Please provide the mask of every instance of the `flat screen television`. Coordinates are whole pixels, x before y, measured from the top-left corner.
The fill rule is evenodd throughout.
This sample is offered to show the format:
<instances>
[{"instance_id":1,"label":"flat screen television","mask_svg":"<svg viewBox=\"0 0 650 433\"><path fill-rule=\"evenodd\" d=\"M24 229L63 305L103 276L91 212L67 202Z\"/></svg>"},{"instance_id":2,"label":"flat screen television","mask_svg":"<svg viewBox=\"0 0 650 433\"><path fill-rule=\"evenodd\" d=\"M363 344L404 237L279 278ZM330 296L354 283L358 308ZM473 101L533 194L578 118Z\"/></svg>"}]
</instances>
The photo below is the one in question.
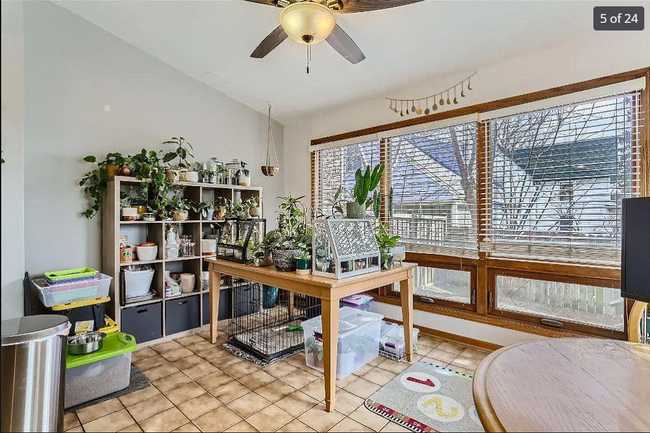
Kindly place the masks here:
<instances>
[{"instance_id":1,"label":"flat screen television","mask_svg":"<svg viewBox=\"0 0 650 433\"><path fill-rule=\"evenodd\" d=\"M639 198L624 199L622 211L623 220L622 229L621 283L621 296L627 298L650 303L650 197Z\"/></svg>"}]
</instances>

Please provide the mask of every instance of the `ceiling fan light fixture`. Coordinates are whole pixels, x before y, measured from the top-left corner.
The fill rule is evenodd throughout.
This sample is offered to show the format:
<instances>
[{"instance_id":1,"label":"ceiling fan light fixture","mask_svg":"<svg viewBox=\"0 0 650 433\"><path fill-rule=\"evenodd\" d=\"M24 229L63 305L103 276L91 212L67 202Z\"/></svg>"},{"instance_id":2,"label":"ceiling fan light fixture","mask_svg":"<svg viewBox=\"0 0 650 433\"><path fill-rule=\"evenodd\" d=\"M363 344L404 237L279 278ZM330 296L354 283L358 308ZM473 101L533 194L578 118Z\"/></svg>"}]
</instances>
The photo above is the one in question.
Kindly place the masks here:
<instances>
[{"instance_id":1,"label":"ceiling fan light fixture","mask_svg":"<svg viewBox=\"0 0 650 433\"><path fill-rule=\"evenodd\" d=\"M316 44L325 40L332 32L336 24L336 19L334 13L327 7L321 4L308 1L304 1L291 4L283 9L280 15L280 24L290 39L302 44Z\"/></svg>"}]
</instances>

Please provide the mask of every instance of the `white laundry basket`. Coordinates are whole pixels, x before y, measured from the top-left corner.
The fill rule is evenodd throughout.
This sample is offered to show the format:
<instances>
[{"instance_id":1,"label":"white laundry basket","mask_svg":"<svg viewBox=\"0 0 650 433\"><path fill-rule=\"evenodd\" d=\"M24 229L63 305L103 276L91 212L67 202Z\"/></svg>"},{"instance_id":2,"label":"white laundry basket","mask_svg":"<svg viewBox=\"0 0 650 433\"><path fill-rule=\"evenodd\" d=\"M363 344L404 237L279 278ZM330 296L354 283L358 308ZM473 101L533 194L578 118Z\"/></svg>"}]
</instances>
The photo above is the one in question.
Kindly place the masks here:
<instances>
[{"instance_id":1,"label":"white laundry basket","mask_svg":"<svg viewBox=\"0 0 650 433\"><path fill-rule=\"evenodd\" d=\"M151 268L146 270L136 271L124 270L125 292L126 298L132 298L146 295L149 292L155 271Z\"/></svg>"}]
</instances>

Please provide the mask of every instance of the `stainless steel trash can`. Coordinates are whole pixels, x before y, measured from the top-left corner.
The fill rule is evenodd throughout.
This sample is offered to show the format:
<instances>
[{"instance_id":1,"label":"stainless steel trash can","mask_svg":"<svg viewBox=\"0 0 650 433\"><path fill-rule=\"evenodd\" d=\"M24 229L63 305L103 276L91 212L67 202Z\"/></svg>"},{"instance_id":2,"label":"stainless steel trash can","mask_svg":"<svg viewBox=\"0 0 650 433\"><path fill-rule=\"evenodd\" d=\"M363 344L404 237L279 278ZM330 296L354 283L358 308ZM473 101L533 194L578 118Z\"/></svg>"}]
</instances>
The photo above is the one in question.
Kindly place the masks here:
<instances>
[{"instance_id":1,"label":"stainless steel trash can","mask_svg":"<svg viewBox=\"0 0 650 433\"><path fill-rule=\"evenodd\" d=\"M37 315L1 321L1 431L6 432L52 432L63 431L63 415L66 347L70 324L65 316L57 315Z\"/></svg>"}]
</instances>

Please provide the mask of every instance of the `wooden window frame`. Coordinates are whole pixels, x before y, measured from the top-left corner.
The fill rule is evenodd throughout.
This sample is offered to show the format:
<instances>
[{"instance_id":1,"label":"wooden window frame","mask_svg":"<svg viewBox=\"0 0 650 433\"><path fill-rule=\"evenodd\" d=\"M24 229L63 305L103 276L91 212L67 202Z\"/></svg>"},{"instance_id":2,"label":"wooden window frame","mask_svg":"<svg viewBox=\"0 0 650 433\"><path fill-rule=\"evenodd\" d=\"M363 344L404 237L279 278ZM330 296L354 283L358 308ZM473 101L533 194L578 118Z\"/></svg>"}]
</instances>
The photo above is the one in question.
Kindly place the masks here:
<instances>
[{"instance_id":1,"label":"wooden window frame","mask_svg":"<svg viewBox=\"0 0 650 433\"><path fill-rule=\"evenodd\" d=\"M578 283L604 287L620 288L620 267L612 267L523 259L506 259L493 257L480 251L478 259L461 259L456 257L419 253L407 253L407 260L426 266L460 270L472 270L472 288L475 292L475 304L465 304L436 299L434 304L422 302L419 296L414 297L415 309L548 336L577 335L594 335L624 340L628 326L627 314L624 314L624 332L562 320L565 327L561 330L542 325L541 317L499 310L487 304L491 293L496 306L496 275L518 276L571 283ZM635 168L641 171L640 196L650 196L650 145L649 141L650 117L650 67L647 67L608 76L433 114L311 140L312 146L448 119L510 107L614 84L645 77L647 86L641 93L641 102L644 112L644 126L641 130L640 143L640 157ZM482 157L477 157L477 239L479 245L490 221L486 211L485 200L489 200L487 186L487 168ZM490 145L487 134L490 123L479 122L477 130L477 155L484 155ZM376 299L390 304L399 305L399 296L388 287L376 290ZM315 159L313 153L311 158L312 170L312 198L317 186ZM389 183L386 177L381 184L382 197L387 197ZM383 141L380 145L381 158L384 162L389 159ZM625 300L626 312L631 309L632 303ZM387 215L382 212L382 220L387 221Z\"/></svg>"}]
</instances>

